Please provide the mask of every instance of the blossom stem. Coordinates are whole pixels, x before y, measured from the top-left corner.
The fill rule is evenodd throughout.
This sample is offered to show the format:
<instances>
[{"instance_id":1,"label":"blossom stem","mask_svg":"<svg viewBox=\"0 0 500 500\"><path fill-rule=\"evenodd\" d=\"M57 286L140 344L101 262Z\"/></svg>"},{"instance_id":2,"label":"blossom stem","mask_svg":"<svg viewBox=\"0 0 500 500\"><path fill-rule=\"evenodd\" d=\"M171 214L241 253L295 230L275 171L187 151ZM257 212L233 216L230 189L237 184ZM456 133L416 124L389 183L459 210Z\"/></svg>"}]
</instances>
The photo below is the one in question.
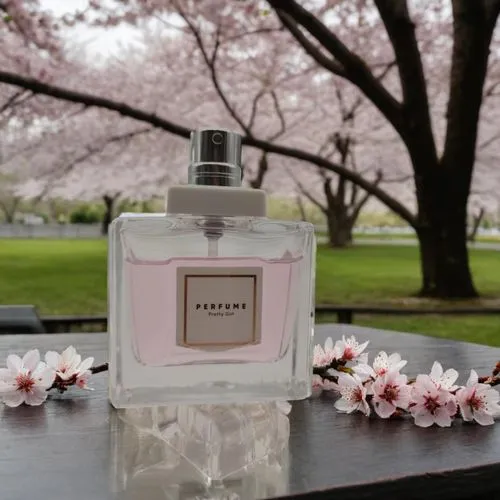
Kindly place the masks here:
<instances>
[{"instance_id":1,"label":"blossom stem","mask_svg":"<svg viewBox=\"0 0 500 500\"><path fill-rule=\"evenodd\" d=\"M91 367L90 370L92 374L95 374L103 372L108 371L109 367L109 365L107 362L100 365L94 366L96 367Z\"/></svg>"}]
</instances>

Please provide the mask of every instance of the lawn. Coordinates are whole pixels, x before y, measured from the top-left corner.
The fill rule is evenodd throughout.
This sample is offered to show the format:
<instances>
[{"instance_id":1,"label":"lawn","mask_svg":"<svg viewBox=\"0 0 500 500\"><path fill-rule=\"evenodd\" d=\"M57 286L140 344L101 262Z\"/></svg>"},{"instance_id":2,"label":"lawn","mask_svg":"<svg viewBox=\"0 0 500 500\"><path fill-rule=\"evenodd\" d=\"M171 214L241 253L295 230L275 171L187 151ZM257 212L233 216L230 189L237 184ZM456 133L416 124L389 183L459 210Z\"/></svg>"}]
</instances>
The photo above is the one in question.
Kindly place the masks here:
<instances>
[{"instance_id":1,"label":"lawn","mask_svg":"<svg viewBox=\"0 0 500 500\"><path fill-rule=\"evenodd\" d=\"M103 314L106 310L106 240L10 240L0 240L0 304L35 304L42 315L59 314ZM357 303L407 305L434 305L438 308L442 304L418 299L412 296L419 286L418 250L414 247L376 246L362 246L344 250L333 251L322 246L318 250L316 281L316 299L318 303ZM500 345L500 317L448 317L436 316L382 317L356 316L355 323L364 325L466 340L493 345ZM500 252L485 250L471 250L471 264L479 290L484 298L468 303L472 305L500 304Z\"/></svg>"}]
</instances>

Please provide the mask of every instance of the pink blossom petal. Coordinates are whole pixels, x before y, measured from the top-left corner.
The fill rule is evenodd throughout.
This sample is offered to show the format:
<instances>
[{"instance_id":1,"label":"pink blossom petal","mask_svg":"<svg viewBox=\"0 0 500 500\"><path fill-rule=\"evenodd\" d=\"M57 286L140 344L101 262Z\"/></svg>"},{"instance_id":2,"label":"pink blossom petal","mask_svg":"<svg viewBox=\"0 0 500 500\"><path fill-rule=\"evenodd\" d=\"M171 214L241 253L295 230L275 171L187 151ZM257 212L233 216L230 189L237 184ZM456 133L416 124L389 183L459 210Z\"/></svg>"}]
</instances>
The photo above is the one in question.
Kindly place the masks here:
<instances>
[{"instance_id":1,"label":"pink blossom petal","mask_svg":"<svg viewBox=\"0 0 500 500\"><path fill-rule=\"evenodd\" d=\"M51 367L55 369L57 369L59 365L61 358L60 354L54 351L48 351L45 355L45 362Z\"/></svg>"},{"instance_id":2,"label":"pink blossom petal","mask_svg":"<svg viewBox=\"0 0 500 500\"><path fill-rule=\"evenodd\" d=\"M402 409L407 409L409 404L411 400L411 394L412 390L411 386L405 385L403 385L399 387L399 389L398 396L395 402L396 406Z\"/></svg>"},{"instance_id":3,"label":"pink blossom petal","mask_svg":"<svg viewBox=\"0 0 500 500\"><path fill-rule=\"evenodd\" d=\"M328 337L325 342L324 347L325 352L332 350L334 346L333 341L331 337Z\"/></svg>"},{"instance_id":4,"label":"pink blossom petal","mask_svg":"<svg viewBox=\"0 0 500 500\"><path fill-rule=\"evenodd\" d=\"M11 383L15 380L15 376L12 372L12 371L6 368L1 368L0 371L0 381L2 381L6 383Z\"/></svg>"},{"instance_id":5,"label":"pink blossom petal","mask_svg":"<svg viewBox=\"0 0 500 500\"><path fill-rule=\"evenodd\" d=\"M350 402L342 398L341 398L335 402L334 406L338 411L347 413L351 413L356 410L357 405Z\"/></svg>"},{"instance_id":6,"label":"pink blossom petal","mask_svg":"<svg viewBox=\"0 0 500 500\"><path fill-rule=\"evenodd\" d=\"M488 403L497 404L500 400L500 393L496 390L487 386L487 387L484 391L486 394L486 399Z\"/></svg>"},{"instance_id":7,"label":"pink blossom petal","mask_svg":"<svg viewBox=\"0 0 500 500\"><path fill-rule=\"evenodd\" d=\"M55 379L56 374L54 370L50 367L45 366L41 369L36 371L33 376L37 381L37 385L45 389L49 388L53 383Z\"/></svg>"},{"instance_id":8,"label":"pink blossom petal","mask_svg":"<svg viewBox=\"0 0 500 500\"><path fill-rule=\"evenodd\" d=\"M434 381L439 381L439 380L443 374L443 370L442 366L439 362L435 361L433 364L430 375L430 378Z\"/></svg>"},{"instance_id":9,"label":"pink blossom petal","mask_svg":"<svg viewBox=\"0 0 500 500\"><path fill-rule=\"evenodd\" d=\"M7 356L6 364L8 369L12 372L16 374L22 369L22 361L20 357L14 354Z\"/></svg>"},{"instance_id":10,"label":"pink blossom petal","mask_svg":"<svg viewBox=\"0 0 500 500\"><path fill-rule=\"evenodd\" d=\"M414 414L414 420L416 425L422 427L428 427L432 426L434 422L434 418L433 417L428 411Z\"/></svg>"},{"instance_id":11,"label":"pink blossom petal","mask_svg":"<svg viewBox=\"0 0 500 500\"><path fill-rule=\"evenodd\" d=\"M15 390L2 394L2 399L5 404L10 407L16 407L21 405L24 401L24 397L26 393L20 391Z\"/></svg>"},{"instance_id":12,"label":"pink blossom petal","mask_svg":"<svg viewBox=\"0 0 500 500\"><path fill-rule=\"evenodd\" d=\"M94 361L94 358L92 357L87 357L78 367L78 372L81 373L87 371L92 365Z\"/></svg>"},{"instance_id":13,"label":"pink blossom petal","mask_svg":"<svg viewBox=\"0 0 500 500\"><path fill-rule=\"evenodd\" d=\"M474 420L480 424L480 425L485 426L494 424L494 420L492 415L488 414L485 410L477 410L479 411L474 411L473 416L474 416Z\"/></svg>"},{"instance_id":14,"label":"pink blossom petal","mask_svg":"<svg viewBox=\"0 0 500 500\"><path fill-rule=\"evenodd\" d=\"M455 369L448 369L442 376L440 381L443 387L450 390L456 389L453 385L458 378L459 374L458 373Z\"/></svg>"},{"instance_id":15,"label":"pink blossom petal","mask_svg":"<svg viewBox=\"0 0 500 500\"><path fill-rule=\"evenodd\" d=\"M383 400L381 401L375 405L375 412L382 418L388 418L394 413L395 409L395 407L391 404L386 401Z\"/></svg>"},{"instance_id":16,"label":"pink blossom petal","mask_svg":"<svg viewBox=\"0 0 500 500\"><path fill-rule=\"evenodd\" d=\"M25 393L25 404L32 406L38 406L42 404L46 400L48 395L45 390L40 388L34 387L30 393Z\"/></svg>"},{"instance_id":17,"label":"pink blossom petal","mask_svg":"<svg viewBox=\"0 0 500 500\"><path fill-rule=\"evenodd\" d=\"M363 400L361 403L361 407L358 409L362 412L367 416L369 416L371 412L371 409L369 405L366 400Z\"/></svg>"},{"instance_id":18,"label":"pink blossom petal","mask_svg":"<svg viewBox=\"0 0 500 500\"><path fill-rule=\"evenodd\" d=\"M417 376L416 383L420 387L426 392L432 395L437 395L437 391L435 383L433 381L429 375L425 375L421 374Z\"/></svg>"},{"instance_id":19,"label":"pink blossom petal","mask_svg":"<svg viewBox=\"0 0 500 500\"><path fill-rule=\"evenodd\" d=\"M476 371L471 369L469 378L467 382L467 386L472 386L477 384L478 382L478 376Z\"/></svg>"},{"instance_id":20,"label":"pink blossom petal","mask_svg":"<svg viewBox=\"0 0 500 500\"><path fill-rule=\"evenodd\" d=\"M450 415L446 409L441 407L435 410L434 419L437 425L441 426L442 427L447 427L451 426L451 422L452 422Z\"/></svg>"},{"instance_id":21,"label":"pink blossom petal","mask_svg":"<svg viewBox=\"0 0 500 500\"><path fill-rule=\"evenodd\" d=\"M445 406L447 412L452 416L453 416L456 414L457 410L457 404L456 399L453 395L452 397L450 397Z\"/></svg>"},{"instance_id":22,"label":"pink blossom petal","mask_svg":"<svg viewBox=\"0 0 500 500\"><path fill-rule=\"evenodd\" d=\"M76 354L76 349L72 346L70 346L65 349L61 355L62 360L64 364L70 364L71 361Z\"/></svg>"},{"instance_id":23,"label":"pink blossom petal","mask_svg":"<svg viewBox=\"0 0 500 500\"><path fill-rule=\"evenodd\" d=\"M35 370L37 366L40 361L40 355L38 349L34 349L29 351L24 355L22 361L24 368L25 368L31 372Z\"/></svg>"}]
</instances>

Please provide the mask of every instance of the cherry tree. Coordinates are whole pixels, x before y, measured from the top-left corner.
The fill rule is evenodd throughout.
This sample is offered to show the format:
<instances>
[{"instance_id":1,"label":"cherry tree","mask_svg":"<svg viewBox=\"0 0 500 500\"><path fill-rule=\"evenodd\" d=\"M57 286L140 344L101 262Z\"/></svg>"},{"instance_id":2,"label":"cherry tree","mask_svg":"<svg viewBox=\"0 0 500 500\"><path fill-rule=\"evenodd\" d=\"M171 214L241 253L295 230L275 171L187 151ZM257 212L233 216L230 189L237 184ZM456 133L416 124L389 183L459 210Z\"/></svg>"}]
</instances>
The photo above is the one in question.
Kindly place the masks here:
<instances>
[{"instance_id":1,"label":"cherry tree","mask_svg":"<svg viewBox=\"0 0 500 500\"><path fill-rule=\"evenodd\" d=\"M474 169L481 105L491 86L486 75L498 57L495 47L494 31L500 10L500 0L451 0L449 4L441 5L425 0L381 0L352 2L336 1L303 5L293 0L268 0L269 12L263 11L260 2L182 2L185 30L188 19L195 19L198 26L217 36L217 26L225 37L254 32L277 46L286 44L291 54L291 63L314 64L314 73L326 78L342 78L360 91L392 128L405 150L413 172L417 209L413 211L370 178L312 151L309 137L296 136L292 141L285 134L273 143L265 133L245 130L244 143L269 154L273 153L304 161L340 175L379 199L415 229L420 242L423 282L421 293L428 296L447 297L469 297L477 295L469 268L466 241L467 208ZM17 72L1 70L0 81L71 102L104 108L186 138L192 125L167 109L162 115L143 108L131 99L129 103L119 94L94 93L71 89ZM180 2L154 0L142 1L116 2L120 7L108 12L101 6L93 22L108 23L150 21L161 14L170 22L174 13L178 16ZM394 70L383 83L378 77L377 67L394 62ZM298 88L290 102L298 102L310 91L306 87L303 94ZM380 30L380 39L373 43L369 35L375 27ZM256 49L250 44L245 51L250 54ZM228 83L234 72L227 76Z\"/></svg>"}]
</instances>

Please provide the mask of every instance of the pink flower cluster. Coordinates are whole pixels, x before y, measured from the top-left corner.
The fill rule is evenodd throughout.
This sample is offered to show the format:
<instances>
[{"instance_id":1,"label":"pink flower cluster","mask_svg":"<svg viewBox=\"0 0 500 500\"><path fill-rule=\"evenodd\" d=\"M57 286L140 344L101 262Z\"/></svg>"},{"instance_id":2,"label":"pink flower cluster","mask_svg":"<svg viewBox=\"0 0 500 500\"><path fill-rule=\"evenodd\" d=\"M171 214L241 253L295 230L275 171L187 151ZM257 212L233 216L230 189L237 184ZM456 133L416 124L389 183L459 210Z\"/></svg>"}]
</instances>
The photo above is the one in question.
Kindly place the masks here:
<instances>
[{"instance_id":1,"label":"pink flower cluster","mask_svg":"<svg viewBox=\"0 0 500 500\"><path fill-rule=\"evenodd\" d=\"M410 413L416 425L426 428L435 424L442 427L449 427L458 415L465 421L474 421L482 425L490 425L494 423L494 417L500 414L500 394L488 384L480 383L477 373L472 370L465 387L455 385L459 375L455 369L443 370L442 365L437 361L433 364L430 374L420 374L413 380L408 380L407 376L399 372L408 363L397 353L389 355L382 351L376 357L372 365L368 365L368 353L363 353L368 343L359 344L354 337L348 339L344 338L333 345L332 338L327 339L324 347L317 345L314 350L313 364L315 372L313 383L313 388L316 393L322 390L333 390L339 393L340 397L335 403L335 407L339 412L351 413L359 411L369 416L373 410L381 419Z\"/></svg>"},{"instance_id":2,"label":"pink flower cluster","mask_svg":"<svg viewBox=\"0 0 500 500\"><path fill-rule=\"evenodd\" d=\"M74 347L70 346L60 354L51 350L45 354L45 362L40 360L40 354L37 349L31 350L21 358L14 354L8 356L6 362L6 368L0 368L0 401L11 407L17 407L23 403L34 406L41 405L47 398L49 389L55 388L62 392L70 385L76 385L81 388L88 389L87 383L91 373L90 369L94 359L90 357L82 361L81 357L76 351Z\"/></svg>"}]
</instances>

